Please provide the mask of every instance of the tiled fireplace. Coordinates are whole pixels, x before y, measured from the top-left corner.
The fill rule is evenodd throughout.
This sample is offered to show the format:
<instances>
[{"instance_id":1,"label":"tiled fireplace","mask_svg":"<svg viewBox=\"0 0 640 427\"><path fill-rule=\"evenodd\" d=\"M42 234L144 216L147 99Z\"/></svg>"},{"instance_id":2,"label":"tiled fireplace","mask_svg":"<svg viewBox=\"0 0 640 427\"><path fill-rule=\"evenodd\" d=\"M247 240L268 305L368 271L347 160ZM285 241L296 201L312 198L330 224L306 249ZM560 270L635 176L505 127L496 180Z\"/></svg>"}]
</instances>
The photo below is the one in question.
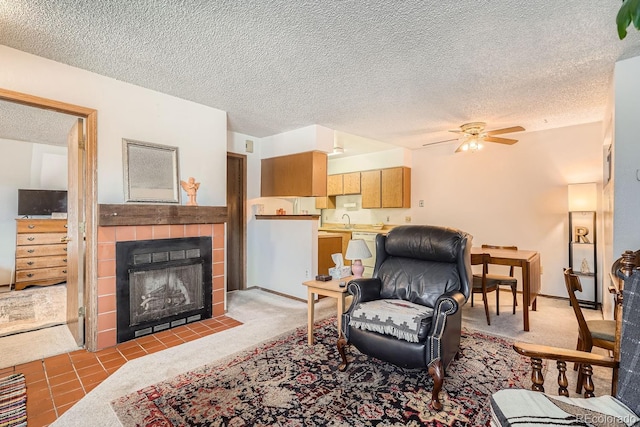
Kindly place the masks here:
<instances>
[{"instance_id":1,"label":"tiled fireplace","mask_svg":"<svg viewBox=\"0 0 640 427\"><path fill-rule=\"evenodd\" d=\"M184 238L192 238L201 237L210 238L211 246L211 268L193 267L187 267L190 263L185 261L178 271L178 275L194 273L180 271L190 268L197 272L210 272L212 281L212 288L210 306L212 316L224 315L224 223L214 224L144 225L134 225L102 226L98 227L98 259L97 350L113 346L118 342L118 330L117 293L116 246L117 242L139 242L146 246L156 239L163 244L171 239L177 242L193 240ZM205 300L204 306L210 305ZM209 239L201 239L208 243Z\"/></svg>"},{"instance_id":2,"label":"tiled fireplace","mask_svg":"<svg viewBox=\"0 0 640 427\"><path fill-rule=\"evenodd\" d=\"M199 237L140 240L121 242L116 242L116 292L117 338L118 343L212 317L212 239L208 236Z\"/></svg>"}]
</instances>

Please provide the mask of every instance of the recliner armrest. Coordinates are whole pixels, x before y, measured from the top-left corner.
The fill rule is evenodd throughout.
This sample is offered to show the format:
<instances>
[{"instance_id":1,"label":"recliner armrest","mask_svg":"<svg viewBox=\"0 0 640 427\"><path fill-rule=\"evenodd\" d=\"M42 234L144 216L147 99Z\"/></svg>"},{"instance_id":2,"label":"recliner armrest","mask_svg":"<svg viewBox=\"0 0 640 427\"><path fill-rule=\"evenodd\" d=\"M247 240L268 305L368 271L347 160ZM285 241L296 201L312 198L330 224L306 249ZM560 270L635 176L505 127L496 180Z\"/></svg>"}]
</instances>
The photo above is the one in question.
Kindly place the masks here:
<instances>
[{"instance_id":1,"label":"recliner armrest","mask_svg":"<svg viewBox=\"0 0 640 427\"><path fill-rule=\"evenodd\" d=\"M459 308L463 306L466 302L466 298L461 292L457 291L452 291L441 295L436 302L434 309L435 309L434 316L436 316L441 313L447 315L451 315L457 312Z\"/></svg>"},{"instance_id":2,"label":"recliner armrest","mask_svg":"<svg viewBox=\"0 0 640 427\"><path fill-rule=\"evenodd\" d=\"M353 295L353 300L348 312L359 303L376 300L380 299L380 293L382 288L382 284L380 278L360 278L351 280L347 285L347 289L350 294Z\"/></svg>"}]
</instances>

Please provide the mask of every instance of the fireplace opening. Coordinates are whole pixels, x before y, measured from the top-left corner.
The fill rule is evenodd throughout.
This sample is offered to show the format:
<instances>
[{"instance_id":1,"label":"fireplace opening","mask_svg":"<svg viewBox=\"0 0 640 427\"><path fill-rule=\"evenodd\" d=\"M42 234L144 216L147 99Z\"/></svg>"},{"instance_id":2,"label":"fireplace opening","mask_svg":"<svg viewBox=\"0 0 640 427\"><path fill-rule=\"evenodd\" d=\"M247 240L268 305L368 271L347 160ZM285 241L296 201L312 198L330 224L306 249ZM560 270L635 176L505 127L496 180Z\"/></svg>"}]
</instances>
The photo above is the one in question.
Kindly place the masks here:
<instances>
[{"instance_id":1,"label":"fireplace opening","mask_svg":"<svg viewBox=\"0 0 640 427\"><path fill-rule=\"evenodd\" d=\"M116 290L117 312L117 343L123 342L139 337L210 317L212 313L212 266L211 237L185 238L116 242Z\"/></svg>"}]
</instances>

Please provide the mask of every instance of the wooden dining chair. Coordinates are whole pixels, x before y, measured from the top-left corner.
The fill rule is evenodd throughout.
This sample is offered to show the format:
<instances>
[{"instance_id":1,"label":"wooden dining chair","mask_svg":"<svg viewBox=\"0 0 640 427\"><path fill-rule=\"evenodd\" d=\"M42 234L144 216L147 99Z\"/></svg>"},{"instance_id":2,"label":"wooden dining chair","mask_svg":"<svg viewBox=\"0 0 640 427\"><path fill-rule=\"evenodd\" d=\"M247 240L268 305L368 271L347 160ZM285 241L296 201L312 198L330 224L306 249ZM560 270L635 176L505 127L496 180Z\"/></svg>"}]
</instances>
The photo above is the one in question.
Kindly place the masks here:
<instances>
[{"instance_id":1,"label":"wooden dining chair","mask_svg":"<svg viewBox=\"0 0 640 427\"><path fill-rule=\"evenodd\" d=\"M582 287L579 277L575 274L571 268L565 268L564 273L565 283L570 301L574 311L578 324L578 337L576 349L579 351L590 352L594 346L607 349L612 355L615 349L616 320L586 320L583 314L577 297L575 292L582 292ZM583 380L581 368L579 371L576 392L581 393ZM579 370L579 363L574 364L574 370Z\"/></svg>"},{"instance_id":2,"label":"wooden dining chair","mask_svg":"<svg viewBox=\"0 0 640 427\"><path fill-rule=\"evenodd\" d=\"M491 273L487 272L487 278L490 280L494 280L498 282L498 286L509 286L511 290L513 298L513 304L512 313L515 314L516 312L517 300L517 280L514 276L514 266L510 266L509 275L504 275ZM518 250L517 246L503 246L483 244L481 247L484 249L500 249L517 251ZM499 316L499 306L497 309L497 313Z\"/></svg>"},{"instance_id":3,"label":"wooden dining chair","mask_svg":"<svg viewBox=\"0 0 640 427\"><path fill-rule=\"evenodd\" d=\"M483 296L484 307L488 325L490 325L490 317L487 298L488 298L488 293L496 291L496 305L499 306L499 302L498 281L489 277L487 273L488 269L489 254L483 253L479 253L477 254L471 254L471 265L482 265L482 274L474 274L472 282L471 302L471 306L474 307L474 294L481 293ZM499 315L499 309L496 314Z\"/></svg>"}]
</instances>

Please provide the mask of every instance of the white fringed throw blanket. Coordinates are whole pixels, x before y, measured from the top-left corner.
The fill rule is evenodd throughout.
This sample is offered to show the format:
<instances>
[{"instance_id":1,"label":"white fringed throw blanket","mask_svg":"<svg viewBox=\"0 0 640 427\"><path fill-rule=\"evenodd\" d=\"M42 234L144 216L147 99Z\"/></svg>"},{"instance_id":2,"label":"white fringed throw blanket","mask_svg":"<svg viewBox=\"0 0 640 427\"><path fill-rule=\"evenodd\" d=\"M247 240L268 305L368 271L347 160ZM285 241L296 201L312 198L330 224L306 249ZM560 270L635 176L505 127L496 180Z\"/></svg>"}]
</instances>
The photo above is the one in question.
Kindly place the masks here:
<instances>
[{"instance_id":1,"label":"white fringed throw blanket","mask_svg":"<svg viewBox=\"0 0 640 427\"><path fill-rule=\"evenodd\" d=\"M537 426L541 427L558 426L571 426L620 427L637 426L640 421L637 416L618 400L610 396L602 396L588 399L582 398L568 398L560 396L549 396L543 393L526 390L503 389L491 396L492 426Z\"/></svg>"},{"instance_id":2,"label":"white fringed throw blanket","mask_svg":"<svg viewBox=\"0 0 640 427\"><path fill-rule=\"evenodd\" d=\"M420 326L422 320L433 316L434 309L408 301L397 299L384 299L360 303L353 311L351 316L350 325L357 328L394 336L398 338L411 342L418 342L418 334Z\"/></svg>"}]
</instances>

